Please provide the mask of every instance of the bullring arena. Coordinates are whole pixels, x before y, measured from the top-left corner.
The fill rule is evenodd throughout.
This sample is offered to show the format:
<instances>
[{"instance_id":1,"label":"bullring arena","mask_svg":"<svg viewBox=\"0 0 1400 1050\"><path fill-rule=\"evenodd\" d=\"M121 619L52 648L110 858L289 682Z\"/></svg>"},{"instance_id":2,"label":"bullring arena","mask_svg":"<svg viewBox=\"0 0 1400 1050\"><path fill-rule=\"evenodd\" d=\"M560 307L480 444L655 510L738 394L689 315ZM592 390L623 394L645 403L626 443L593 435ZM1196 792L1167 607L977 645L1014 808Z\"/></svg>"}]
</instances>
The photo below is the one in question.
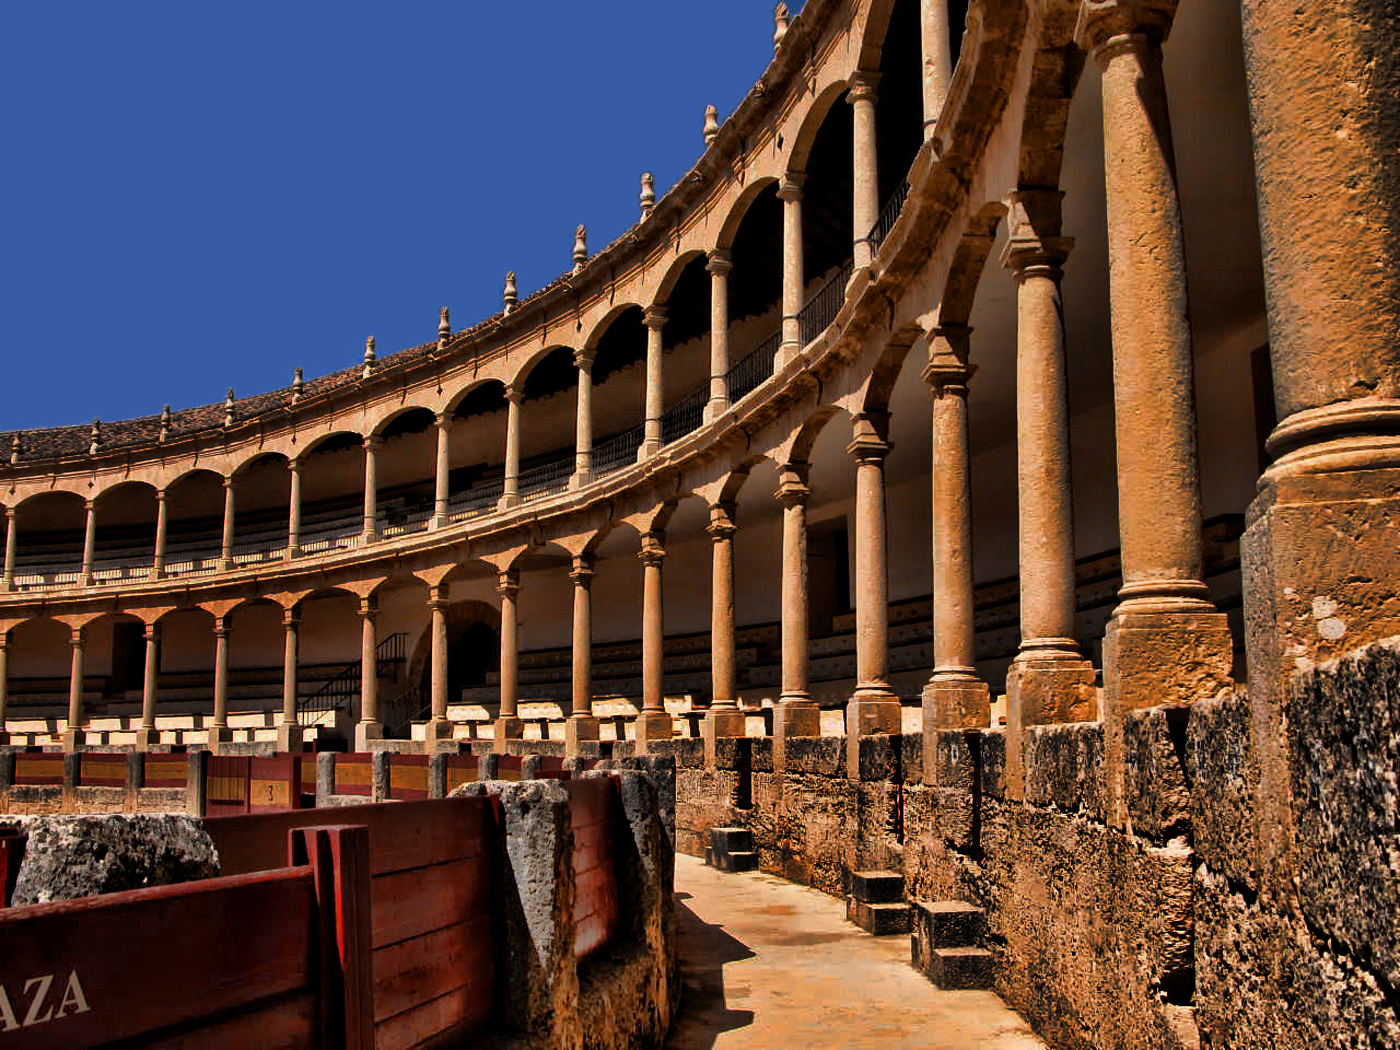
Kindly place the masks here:
<instances>
[{"instance_id":1,"label":"bullring arena","mask_svg":"<svg viewBox=\"0 0 1400 1050\"><path fill-rule=\"evenodd\" d=\"M811 0L798 15L776 12L773 60L733 114L696 114L698 161L669 191L642 176L636 225L598 251L580 226L558 279L525 297L506 274L500 313L460 328L446 307L418 347L366 349L355 366L260 395L150 417L0 434L5 535L0 617L0 813L179 809L207 818L228 879L258 871L342 870L389 878L387 804L472 825L486 848L427 857L429 868L487 856L575 858L546 911L576 953L542 976L500 962L534 920L495 936L498 1006L485 991L436 1030L348 1012L307 1045L430 1045L444 1033L513 1032L522 1045L661 1045L681 997L666 854L702 856L728 880L749 867L841 897L862 931L911 936L914 965L942 988L990 987L1052 1048L1400 1047L1400 871L1396 843L1400 297L1397 278L1399 28L1380 0L1343 0L1305 15L1276 0ZM313 803L367 802L366 835L318 826ZM350 965L334 1002L386 993ZM538 805L572 813L558 842L529 822ZM220 820L281 820L256 849ZM495 804L438 797L481 780L498 784ZM593 872L590 839L637 844ZM611 977L582 959L643 944ZM241 775L241 805L210 806ZM250 784L280 784L260 808Z\"/></svg>"}]
</instances>

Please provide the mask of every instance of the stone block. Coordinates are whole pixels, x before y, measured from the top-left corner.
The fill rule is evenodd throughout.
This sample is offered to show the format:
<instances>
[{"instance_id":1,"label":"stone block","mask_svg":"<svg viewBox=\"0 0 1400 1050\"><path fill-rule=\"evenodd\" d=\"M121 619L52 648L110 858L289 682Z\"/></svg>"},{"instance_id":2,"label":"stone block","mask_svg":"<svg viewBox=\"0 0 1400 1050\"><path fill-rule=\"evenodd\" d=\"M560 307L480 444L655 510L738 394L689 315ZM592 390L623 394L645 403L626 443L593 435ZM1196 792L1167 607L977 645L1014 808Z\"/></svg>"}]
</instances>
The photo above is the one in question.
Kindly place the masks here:
<instances>
[{"instance_id":1,"label":"stone block","mask_svg":"<svg viewBox=\"0 0 1400 1050\"><path fill-rule=\"evenodd\" d=\"M1247 694L1239 693L1192 704L1186 734L1187 777L1191 787L1191 818L1195 850L1213 869L1252 889L1257 886L1259 850L1254 796L1259 786L1258 755L1254 746L1251 705Z\"/></svg>"},{"instance_id":2,"label":"stone block","mask_svg":"<svg viewBox=\"0 0 1400 1050\"><path fill-rule=\"evenodd\" d=\"M771 737L755 738L751 740L751 767L754 772L773 772L774 768L773 761L773 742Z\"/></svg>"},{"instance_id":3,"label":"stone block","mask_svg":"<svg viewBox=\"0 0 1400 1050\"><path fill-rule=\"evenodd\" d=\"M697 737L679 737L672 740L668 746L664 747L663 752L672 756L677 767L688 768L702 768L705 764L705 742L703 738ZM661 749L659 744L654 746Z\"/></svg>"},{"instance_id":4,"label":"stone block","mask_svg":"<svg viewBox=\"0 0 1400 1050\"><path fill-rule=\"evenodd\" d=\"M889 871L852 871L851 876L851 884L850 895L857 900L869 903L902 903L904 899L904 881L902 873Z\"/></svg>"},{"instance_id":5,"label":"stone block","mask_svg":"<svg viewBox=\"0 0 1400 1050\"><path fill-rule=\"evenodd\" d=\"M898 745L900 753L900 768L904 782L908 784L922 783L924 746L922 733L911 733L898 736Z\"/></svg>"},{"instance_id":6,"label":"stone block","mask_svg":"<svg viewBox=\"0 0 1400 1050\"><path fill-rule=\"evenodd\" d=\"M908 904L901 902L867 902L856 899L853 895L846 898L846 918L866 932L878 936L884 936L910 933L911 910Z\"/></svg>"},{"instance_id":7,"label":"stone block","mask_svg":"<svg viewBox=\"0 0 1400 1050\"><path fill-rule=\"evenodd\" d=\"M893 780L898 778L900 756L898 745L899 737L881 734L861 737L858 742L858 780L865 781Z\"/></svg>"},{"instance_id":8,"label":"stone block","mask_svg":"<svg viewBox=\"0 0 1400 1050\"><path fill-rule=\"evenodd\" d=\"M1126 712L1123 721L1123 795L1132 833L1161 842L1190 832L1191 797L1186 777L1186 735L1189 707L1172 706Z\"/></svg>"},{"instance_id":9,"label":"stone block","mask_svg":"<svg viewBox=\"0 0 1400 1050\"><path fill-rule=\"evenodd\" d=\"M1025 776L1025 801L1033 805L1056 807L1070 813L1083 813L1096 819L1103 820L1103 731L1100 723L1078 723L1064 725L1027 727L1022 738Z\"/></svg>"},{"instance_id":10,"label":"stone block","mask_svg":"<svg viewBox=\"0 0 1400 1050\"><path fill-rule=\"evenodd\" d=\"M791 774L808 774L829 777L843 776L845 772L845 752L846 738L835 736L790 737L785 743L786 767L785 772Z\"/></svg>"},{"instance_id":11,"label":"stone block","mask_svg":"<svg viewBox=\"0 0 1400 1050\"><path fill-rule=\"evenodd\" d=\"M913 961L918 968L927 972L927 960L933 949L980 946L983 937L985 921L985 909L962 901L951 900L947 901L914 901L914 937L917 944Z\"/></svg>"},{"instance_id":12,"label":"stone block","mask_svg":"<svg viewBox=\"0 0 1400 1050\"><path fill-rule=\"evenodd\" d=\"M717 737L714 742L715 754L714 760L715 768L721 770L737 771L749 762L749 750L752 742L746 738L728 737Z\"/></svg>"},{"instance_id":13,"label":"stone block","mask_svg":"<svg viewBox=\"0 0 1400 1050\"><path fill-rule=\"evenodd\" d=\"M1005 797L1006 779L1006 754L1007 738L1004 729L996 728L980 732L980 752L974 754L974 761L978 767L982 794L987 797L1000 799Z\"/></svg>"},{"instance_id":14,"label":"stone block","mask_svg":"<svg viewBox=\"0 0 1400 1050\"><path fill-rule=\"evenodd\" d=\"M930 954L928 975L935 985L944 990L972 989L992 989L995 976L996 957L985 949L973 947L934 948Z\"/></svg>"}]
</instances>

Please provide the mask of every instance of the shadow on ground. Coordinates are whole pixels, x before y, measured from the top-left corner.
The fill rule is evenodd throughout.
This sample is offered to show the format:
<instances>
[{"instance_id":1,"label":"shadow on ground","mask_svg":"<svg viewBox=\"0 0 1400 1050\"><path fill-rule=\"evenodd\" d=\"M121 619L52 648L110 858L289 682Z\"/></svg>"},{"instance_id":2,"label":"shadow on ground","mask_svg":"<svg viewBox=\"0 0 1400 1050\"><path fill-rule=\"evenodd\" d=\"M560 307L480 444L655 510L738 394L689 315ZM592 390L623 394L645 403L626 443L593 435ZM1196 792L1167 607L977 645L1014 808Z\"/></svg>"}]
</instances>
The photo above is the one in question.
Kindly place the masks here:
<instances>
[{"instance_id":1,"label":"shadow on ground","mask_svg":"<svg viewBox=\"0 0 1400 1050\"><path fill-rule=\"evenodd\" d=\"M731 935L721 925L706 923L684 903L690 893L676 893L676 913L682 960L683 992L681 1006L666 1045L669 1050L710 1050L721 1033L749 1026L754 1018L753 1010L732 1010L727 1007L723 968L726 964L754 957L755 953L744 943Z\"/></svg>"}]
</instances>

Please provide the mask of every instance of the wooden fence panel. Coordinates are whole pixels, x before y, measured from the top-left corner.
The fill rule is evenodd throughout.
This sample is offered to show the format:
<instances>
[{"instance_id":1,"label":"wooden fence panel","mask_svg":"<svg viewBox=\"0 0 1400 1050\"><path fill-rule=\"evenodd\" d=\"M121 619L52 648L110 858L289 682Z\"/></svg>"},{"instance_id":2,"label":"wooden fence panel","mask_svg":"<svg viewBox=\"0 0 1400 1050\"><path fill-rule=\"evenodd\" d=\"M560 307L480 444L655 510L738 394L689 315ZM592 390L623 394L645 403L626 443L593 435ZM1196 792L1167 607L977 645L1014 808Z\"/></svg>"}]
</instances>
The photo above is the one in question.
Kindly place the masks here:
<instances>
[{"instance_id":1,"label":"wooden fence panel","mask_svg":"<svg viewBox=\"0 0 1400 1050\"><path fill-rule=\"evenodd\" d=\"M334 794L373 796L373 758L370 752L354 752L337 755L333 790Z\"/></svg>"},{"instance_id":2,"label":"wooden fence panel","mask_svg":"<svg viewBox=\"0 0 1400 1050\"><path fill-rule=\"evenodd\" d=\"M109 753L90 751L78 753L79 768L77 783L85 787L108 787L125 788L128 782L129 760L126 753Z\"/></svg>"},{"instance_id":3,"label":"wooden fence panel","mask_svg":"<svg viewBox=\"0 0 1400 1050\"><path fill-rule=\"evenodd\" d=\"M389 775L388 798L395 800L414 801L428 798L428 782L429 756L422 754L403 754L391 753L389 757Z\"/></svg>"},{"instance_id":4,"label":"wooden fence panel","mask_svg":"<svg viewBox=\"0 0 1400 1050\"><path fill-rule=\"evenodd\" d=\"M480 761L478 756L474 754L449 754L446 758L446 793L449 794L455 789L466 783L477 782L480 778Z\"/></svg>"},{"instance_id":5,"label":"wooden fence panel","mask_svg":"<svg viewBox=\"0 0 1400 1050\"><path fill-rule=\"evenodd\" d=\"M186 789L188 782L189 756L181 753L147 753L145 761L145 786L149 788L178 789Z\"/></svg>"},{"instance_id":6,"label":"wooden fence panel","mask_svg":"<svg viewBox=\"0 0 1400 1050\"><path fill-rule=\"evenodd\" d=\"M248 813L250 782L250 757L233 755L209 755L206 776L206 801L205 812L208 817Z\"/></svg>"},{"instance_id":7,"label":"wooden fence panel","mask_svg":"<svg viewBox=\"0 0 1400 1050\"><path fill-rule=\"evenodd\" d=\"M301 773L303 758L302 754L280 754L268 757L249 757L249 812L275 811L301 808Z\"/></svg>"},{"instance_id":8,"label":"wooden fence panel","mask_svg":"<svg viewBox=\"0 0 1400 1050\"><path fill-rule=\"evenodd\" d=\"M615 860L615 840L618 811L620 807L617 781L609 776L570 781L564 785L569 794L574 841L573 861L577 890L575 909L575 957L582 958L606 944L618 934L619 912Z\"/></svg>"},{"instance_id":9,"label":"wooden fence panel","mask_svg":"<svg viewBox=\"0 0 1400 1050\"><path fill-rule=\"evenodd\" d=\"M46 786L62 786L64 782L64 754L55 752L17 752L15 758L14 784L19 785Z\"/></svg>"},{"instance_id":10,"label":"wooden fence panel","mask_svg":"<svg viewBox=\"0 0 1400 1050\"><path fill-rule=\"evenodd\" d=\"M8 907L13 896L15 886L26 848L27 837L21 829L3 828L0 832L0 907Z\"/></svg>"},{"instance_id":11,"label":"wooden fence panel","mask_svg":"<svg viewBox=\"0 0 1400 1050\"><path fill-rule=\"evenodd\" d=\"M497 755L497 767L495 779L505 781L520 781L523 776L523 755Z\"/></svg>"}]
</instances>

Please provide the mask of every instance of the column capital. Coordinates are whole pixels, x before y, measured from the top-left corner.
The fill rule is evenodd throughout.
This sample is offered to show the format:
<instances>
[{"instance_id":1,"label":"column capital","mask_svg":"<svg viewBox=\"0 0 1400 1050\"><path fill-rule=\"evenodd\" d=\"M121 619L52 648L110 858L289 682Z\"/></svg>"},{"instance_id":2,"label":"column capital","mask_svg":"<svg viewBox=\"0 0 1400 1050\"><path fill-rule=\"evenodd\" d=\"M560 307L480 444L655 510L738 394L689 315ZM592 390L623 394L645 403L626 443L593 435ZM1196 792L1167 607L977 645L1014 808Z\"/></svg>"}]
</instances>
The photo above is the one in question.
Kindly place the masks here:
<instances>
[{"instance_id":1,"label":"column capital","mask_svg":"<svg viewBox=\"0 0 1400 1050\"><path fill-rule=\"evenodd\" d=\"M434 426L440 430L450 430L453 424L454 418L453 413L444 410L435 414L434 422Z\"/></svg>"},{"instance_id":2,"label":"column capital","mask_svg":"<svg viewBox=\"0 0 1400 1050\"><path fill-rule=\"evenodd\" d=\"M373 433L363 437L363 447L367 450L377 447L383 443L383 439L381 435Z\"/></svg>"},{"instance_id":3,"label":"column capital","mask_svg":"<svg viewBox=\"0 0 1400 1050\"><path fill-rule=\"evenodd\" d=\"M596 348L580 348L574 350L573 354L574 364L579 370L590 374L596 360L597 352Z\"/></svg>"},{"instance_id":4,"label":"column capital","mask_svg":"<svg viewBox=\"0 0 1400 1050\"><path fill-rule=\"evenodd\" d=\"M847 102L853 105L860 102L876 102L878 95L877 88L882 75L878 72L870 71L857 71L851 74L847 84Z\"/></svg>"},{"instance_id":5,"label":"column capital","mask_svg":"<svg viewBox=\"0 0 1400 1050\"><path fill-rule=\"evenodd\" d=\"M155 497L158 504L166 502L167 494L166 489L162 487L157 489L156 492ZM8 510L7 515L10 513Z\"/></svg>"},{"instance_id":6,"label":"column capital","mask_svg":"<svg viewBox=\"0 0 1400 1050\"><path fill-rule=\"evenodd\" d=\"M513 383L506 387L505 400L518 406L524 399L525 393L523 385L517 385Z\"/></svg>"},{"instance_id":7,"label":"column capital","mask_svg":"<svg viewBox=\"0 0 1400 1050\"><path fill-rule=\"evenodd\" d=\"M358 612L361 618L373 621L377 615L378 610L377 605L377 598L373 596L369 596L361 599L358 606Z\"/></svg>"},{"instance_id":8,"label":"column capital","mask_svg":"<svg viewBox=\"0 0 1400 1050\"><path fill-rule=\"evenodd\" d=\"M96 497L85 497L84 500L85 510L90 513L95 511Z\"/></svg>"},{"instance_id":9,"label":"column capital","mask_svg":"<svg viewBox=\"0 0 1400 1050\"><path fill-rule=\"evenodd\" d=\"M803 197L803 191L806 175L801 172L787 172L779 179L777 193L778 198L785 202L800 202Z\"/></svg>"},{"instance_id":10,"label":"column capital","mask_svg":"<svg viewBox=\"0 0 1400 1050\"><path fill-rule=\"evenodd\" d=\"M731 502L714 503L710 508L710 521L705 530L716 543L730 539L737 531L737 526L734 521L736 506Z\"/></svg>"},{"instance_id":11,"label":"column capital","mask_svg":"<svg viewBox=\"0 0 1400 1050\"><path fill-rule=\"evenodd\" d=\"M515 598L520 589L519 574L518 570L508 569L499 572L498 577L497 592L503 597Z\"/></svg>"},{"instance_id":12,"label":"column capital","mask_svg":"<svg viewBox=\"0 0 1400 1050\"><path fill-rule=\"evenodd\" d=\"M657 530L644 533L641 538L642 544L638 557L647 566L660 566L666 555L664 544L664 533Z\"/></svg>"},{"instance_id":13,"label":"column capital","mask_svg":"<svg viewBox=\"0 0 1400 1050\"><path fill-rule=\"evenodd\" d=\"M707 272L714 276L726 276L732 271L733 261L731 252L727 249L716 248L709 251L706 267Z\"/></svg>"},{"instance_id":14,"label":"column capital","mask_svg":"<svg viewBox=\"0 0 1400 1050\"><path fill-rule=\"evenodd\" d=\"M223 488L227 491L235 490L237 481L235 476L231 475L223 478Z\"/></svg>"},{"instance_id":15,"label":"column capital","mask_svg":"<svg viewBox=\"0 0 1400 1050\"><path fill-rule=\"evenodd\" d=\"M594 557L590 554L582 554L573 557L572 566L568 574L570 579L579 587L589 587L595 574Z\"/></svg>"},{"instance_id":16,"label":"column capital","mask_svg":"<svg viewBox=\"0 0 1400 1050\"><path fill-rule=\"evenodd\" d=\"M658 331L663 327L667 319L668 313L666 306L655 304L646 308L643 318L643 323L647 328Z\"/></svg>"},{"instance_id":17,"label":"column capital","mask_svg":"<svg viewBox=\"0 0 1400 1050\"><path fill-rule=\"evenodd\" d=\"M71 627L70 644L72 648L81 649L85 643L85 625Z\"/></svg>"},{"instance_id":18,"label":"column capital","mask_svg":"<svg viewBox=\"0 0 1400 1050\"><path fill-rule=\"evenodd\" d=\"M295 607L284 609L282 620L284 629L294 630L299 627L301 616L300 610Z\"/></svg>"},{"instance_id":19,"label":"column capital","mask_svg":"<svg viewBox=\"0 0 1400 1050\"><path fill-rule=\"evenodd\" d=\"M1080 6L1074 37L1080 46L1102 60L1109 57L1123 46L1131 46L1135 37L1160 46L1169 34L1179 0L1083 0Z\"/></svg>"},{"instance_id":20,"label":"column capital","mask_svg":"<svg viewBox=\"0 0 1400 1050\"><path fill-rule=\"evenodd\" d=\"M159 639L160 634L160 629L158 624L154 623L144 624L143 637L148 641Z\"/></svg>"},{"instance_id":21,"label":"column capital","mask_svg":"<svg viewBox=\"0 0 1400 1050\"><path fill-rule=\"evenodd\" d=\"M933 389L936 396L942 396L946 393L966 393L966 385L976 369L968 363L972 329L964 325L936 326L929 331L930 358L922 373L922 377Z\"/></svg>"},{"instance_id":22,"label":"column capital","mask_svg":"<svg viewBox=\"0 0 1400 1050\"><path fill-rule=\"evenodd\" d=\"M880 462L885 459L892 447L888 440L890 413L885 411L873 411L857 414L853 419L853 437L847 448L847 452L862 462Z\"/></svg>"},{"instance_id":23,"label":"column capital","mask_svg":"<svg viewBox=\"0 0 1400 1050\"><path fill-rule=\"evenodd\" d=\"M779 485L774 496L786 507L806 504L811 494L808 482L810 464L804 461L790 461L779 468Z\"/></svg>"},{"instance_id":24,"label":"column capital","mask_svg":"<svg viewBox=\"0 0 1400 1050\"><path fill-rule=\"evenodd\" d=\"M231 630L226 617L216 617L213 632L215 638L221 640L225 640L230 636Z\"/></svg>"},{"instance_id":25,"label":"column capital","mask_svg":"<svg viewBox=\"0 0 1400 1050\"><path fill-rule=\"evenodd\" d=\"M1002 266L1018 271L1037 269L1059 269L1073 248L1074 238L1061 236L1062 222L1061 218L1063 191L1051 190L1020 189L1006 197L1008 209L1008 240L1001 256Z\"/></svg>"}]
</instances>

